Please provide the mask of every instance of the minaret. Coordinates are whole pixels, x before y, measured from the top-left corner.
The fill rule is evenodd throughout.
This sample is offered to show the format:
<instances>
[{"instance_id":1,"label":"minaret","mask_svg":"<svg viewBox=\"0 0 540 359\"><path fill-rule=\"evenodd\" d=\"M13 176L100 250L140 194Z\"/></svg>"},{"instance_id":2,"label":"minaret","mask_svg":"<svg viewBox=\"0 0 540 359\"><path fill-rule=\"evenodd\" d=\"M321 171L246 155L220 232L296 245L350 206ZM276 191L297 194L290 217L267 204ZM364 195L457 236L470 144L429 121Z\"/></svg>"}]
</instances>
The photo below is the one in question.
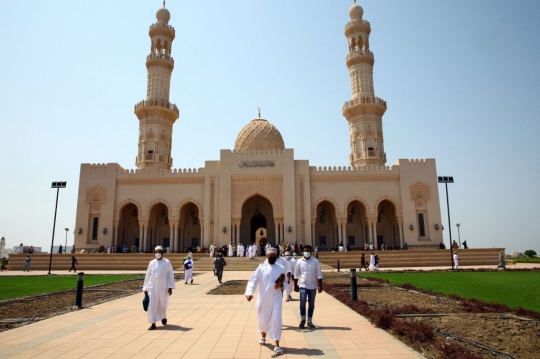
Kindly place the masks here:
<instances>
[{"instance_id":1,"label":"minaret","mask_svg":"<svg viewBox=\"0 0 540 359\"><path fill-rule=\"evenodd\" d=\"M348 12L351 20L345 27L345 35L348 41L349 53L346 58L346 63L350 73L352 96L351 101L346 102L343 108L343 115L349 123L351 151L350 162L353 167L372 165L384 165L386 161L382 128L382 117L386 110L386 101L374 96L373 75L374 55L369 49L369 37L371 30L369 22L362 19L363 9L356 4L356 0Z\"/></svg>"},{"instance_id":2,"label":"minaret","mask_svg":"<svg viewBox=\"0 0 540 359\"><path fill-rule=\"evenodd\" d=\"M169 102L170 79L174 66L174 61L171 55L171 49L175 34L174 28L168 24L170 17L170 13L165 7L165 0L163 6L156 13L157 23L150 25L149 34L151 41L151 50L146 60L148 78L146 99L135 105L135 113L140 123L139 128L138 151L136 159L136 165L138 169L151 167L158 168L170 169L173 163L171 155L173 125L179 117L179 111L176 105Z\"/></svg>"}]
</instances>

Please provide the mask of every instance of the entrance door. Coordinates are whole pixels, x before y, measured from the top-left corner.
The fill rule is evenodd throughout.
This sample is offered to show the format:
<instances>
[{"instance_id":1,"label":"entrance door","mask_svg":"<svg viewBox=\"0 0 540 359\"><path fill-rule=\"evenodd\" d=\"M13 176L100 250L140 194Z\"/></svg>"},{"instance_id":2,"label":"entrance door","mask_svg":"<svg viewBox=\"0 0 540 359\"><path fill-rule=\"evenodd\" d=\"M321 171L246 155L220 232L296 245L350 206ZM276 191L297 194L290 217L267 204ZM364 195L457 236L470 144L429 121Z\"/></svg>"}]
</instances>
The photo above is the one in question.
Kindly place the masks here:
<instances>
[{"instance_id":1,"label":"entrance door","mask_svg":"<svg viewBox=\"0 0 540 359\"><path fill-rule=\"evenodd\" d=\"M191 238L191 245L192 249L196 249L196 248L199 244L199 239L197 238Z\"/></svg>"},{"instance_id":2,"label":"entrance door","mask_svg":"<svg viewBox=\"0 0 540 359\"><path fill-rule=\"evenodd\" d=\"M326 249L327 242L326 240L326 236L320 236L319 239L319 246L324 252Z\"/></svg>"},{"instance_id":3,"label":"entrance door","mask_svg":"<svg viewBox=\"0 0 540 359\"><path fill-rule=\"evenodd\" d=\"M379 249L380 250L382 246L383 242L383 236L381 235L377 235L377 249Z\"/></svg>"},{"instance_id":4,"label":"entrance door","mask_svg":"<svg viewBox=\"0 0 540 359\"><path fill-rule=\"evenodd\" d=\"M163 248L165 248L165 249L169 247L170 247L170 238L163 238Z\"/></svg>"}]
</instances>

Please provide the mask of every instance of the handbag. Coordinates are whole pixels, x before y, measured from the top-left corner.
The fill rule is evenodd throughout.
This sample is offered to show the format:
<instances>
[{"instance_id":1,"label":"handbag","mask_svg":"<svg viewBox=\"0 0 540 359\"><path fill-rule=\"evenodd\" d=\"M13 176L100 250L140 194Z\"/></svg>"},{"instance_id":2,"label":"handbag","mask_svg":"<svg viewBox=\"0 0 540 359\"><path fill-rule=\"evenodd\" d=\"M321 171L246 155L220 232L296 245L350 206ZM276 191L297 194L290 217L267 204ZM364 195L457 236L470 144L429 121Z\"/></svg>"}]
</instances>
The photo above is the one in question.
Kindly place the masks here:
<instances>
[{"instance_id":1,"label":"handbag","mask_svg":"<svg viewBox=\"0 0 540 359\"><path fill-rule=\"evenodd\" d=\"M146 292L144 298L142 302L144 311L148 311L149 301L150 301L149 297L147 293Z\"/></svg>"}]
</instances>

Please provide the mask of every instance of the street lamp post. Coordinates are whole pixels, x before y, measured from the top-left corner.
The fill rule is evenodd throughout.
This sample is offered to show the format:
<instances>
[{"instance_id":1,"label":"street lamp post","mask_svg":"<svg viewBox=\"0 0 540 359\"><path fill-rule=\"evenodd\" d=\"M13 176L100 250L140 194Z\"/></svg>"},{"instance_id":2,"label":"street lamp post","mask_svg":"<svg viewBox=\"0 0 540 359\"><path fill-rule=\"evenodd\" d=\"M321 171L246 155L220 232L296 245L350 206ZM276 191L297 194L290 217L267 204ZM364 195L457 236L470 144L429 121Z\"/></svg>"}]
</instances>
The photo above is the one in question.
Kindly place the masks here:
<instances>
[{"instance_id":1,"label":"street lamp post","mask_svg":"<svg viewBox=\"0 0 540 359\"><path fill-rule=\"evenodd\" d=\"M65 228L66 234L66 239L64 248L64 252L67 253L67 237L69 229L70 228Z\"/></svg>"},{"instance_id":2,"label":"street lamp post","mask_svg":"<svg viewBox=\"0 0 540 359\"><path fill-rule=\"evenodd\" d=\"M461 249L460 233L460 223L457 223L456 225L458 229L458 238L459 248Z\"/></svg>"},{"instance_id":3,"label":"street lamp post","mask_svg":"<svg viewBox=\"0 0 540 359\"><path fill-rule=\"evenodd\" d=\"M57 211L57 207L59 194L59 189L62 188L66 188L67 182L63 181L58 181L60 182L52 182L51 188L56 188L57 190L56 203L55 207L55 211L53 225L52 241L51 244L50 255L49 266L48 275L51 275L52 254L53 250L54 240Z\"/></svg>"},{"instance_id":4,"label":"street lamp post","mask_svg":"<svg viewBox=\"0 0 540 359\"><path fill-rule=\"evenodd\" d=\"M451 228L450 211L449 207L448 190L447 184L450 183L454 183L454 181L453 176L438 176L438 183L443 183L445 184L446 192L447 205L448 221L450 244L449 249L450 247L451 262L452 266L452 270L454 270L454 265L452 251L452 241Z\"/></svg>"}]
</instances>

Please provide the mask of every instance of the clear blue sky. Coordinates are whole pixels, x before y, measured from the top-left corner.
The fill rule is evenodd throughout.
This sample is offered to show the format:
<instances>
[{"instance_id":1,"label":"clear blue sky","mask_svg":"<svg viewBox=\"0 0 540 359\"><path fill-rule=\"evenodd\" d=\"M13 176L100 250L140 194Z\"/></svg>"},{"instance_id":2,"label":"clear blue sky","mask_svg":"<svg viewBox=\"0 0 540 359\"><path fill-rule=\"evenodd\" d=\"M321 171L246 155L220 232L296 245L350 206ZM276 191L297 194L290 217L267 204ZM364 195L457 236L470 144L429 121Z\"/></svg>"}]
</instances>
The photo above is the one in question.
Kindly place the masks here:
<instances>
[{"instance_id":1,"label":"clear blue sky","mask_svg":"<svg viewBox=\"0 0 540 359\"><path fill-rule=\"evenodd\" d=\"M359 1L372 28L370 47L375 55L374 82L376 95L386 100L389 106L383 120L388 166L400 158L436 158L439 175L454 175L456 183L449 186L453 238L457 239L456 222L461 223L461 237L472 247L506 247L508 251L540 250L537 206L540 201L539 141L540 129L540 1L465 0L443 1L421 0ZM5 236L11 248L21 242L48 249L51 239L56 191L50 188L51 181L66 180L69 187L60 191L55 245L65 242L65 227L70 228L68 243L73 241L80 164L116 162L127 168L135 168L138 122L132 107L146 96L146 59L150 46L148 30L162 1L28 0L3 2L0 14L1 69L0 92L1 123L0 190L0 236ZM219 149L231 149L241 128L257 115L257 106L262 107L262 115L280 129L287 148L294 148L296 159L308 159L314 166L347 166L350 149L347 123L341 114L342 103L351 98L349 77L345 62L347 43L343 32L352 0L312 1L271 0L195 1L168 0L167 4L177 36L172 48L175 61L170 96L182 113L174 128L173 153L175 168L203 168L205 160L219 160ZM444 228L448 228L444 186L439 187Z\"/></svg>"}]
</instances>

